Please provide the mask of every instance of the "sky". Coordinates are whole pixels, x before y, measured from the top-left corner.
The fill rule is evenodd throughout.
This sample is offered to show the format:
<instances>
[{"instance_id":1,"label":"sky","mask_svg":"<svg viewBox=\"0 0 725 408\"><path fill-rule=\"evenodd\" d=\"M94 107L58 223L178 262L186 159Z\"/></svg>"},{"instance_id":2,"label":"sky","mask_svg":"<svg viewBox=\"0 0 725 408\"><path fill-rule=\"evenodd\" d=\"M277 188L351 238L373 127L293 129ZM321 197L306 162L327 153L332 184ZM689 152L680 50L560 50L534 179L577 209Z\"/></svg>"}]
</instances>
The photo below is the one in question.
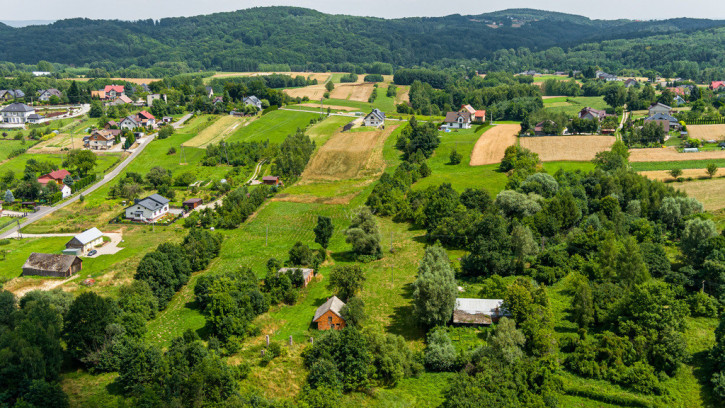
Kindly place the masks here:
<instances>
[{"instance_id":1,"label":"sky","mask_svg":"<svg viewBox=\"0 0 725 408\"><path fill-rule=\"evenodd\" d=\"M77 17L130 20L179 16L189 16L261 6L290 5L315 9L326 13L344 14L390 18L413 16L440 16L452 14L477 14L509 8L535 8L581 15L595 19L662 19L678 17L689 17L725 19L725 1L721 0L661 0L657 2L634 0L585 1L579 0L509 0L503 1L481 0L215 0L211 1L187 0L33 0L32 11L29 15L27 2L9 1L4 6L0 20L55 20Z\"/></svg>"}]
</instances>

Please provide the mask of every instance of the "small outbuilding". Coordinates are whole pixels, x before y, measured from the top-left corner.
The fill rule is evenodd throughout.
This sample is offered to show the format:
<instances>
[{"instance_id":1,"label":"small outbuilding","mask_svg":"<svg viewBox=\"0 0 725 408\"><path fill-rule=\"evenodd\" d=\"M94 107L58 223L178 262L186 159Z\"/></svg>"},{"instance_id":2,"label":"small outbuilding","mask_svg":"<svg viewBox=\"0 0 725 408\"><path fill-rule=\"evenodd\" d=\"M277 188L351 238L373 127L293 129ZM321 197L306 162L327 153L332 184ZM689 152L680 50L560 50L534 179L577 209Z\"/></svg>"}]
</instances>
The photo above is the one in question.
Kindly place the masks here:
<instances>
[{"instance_id":1,"label":"small outbuilding","mask_svg":"<svg viewBox=\"0 0 725 408\"><path fill-rule=\"evenodd\" d=\"M278 270L278 274L286 274L294 272L294 271L299 270L302 272L303 280L303 287L307 286L314 276L314 270L309 268L293 268L295 267L289 268L285 267Z\"/></svg>"},{"instance_id":2,"label":"small outbuilding","mask_svg":"<svg viewBox=\"0 0 725 408\"><path fill-rule=\"evenodd\" d=\"M37 253L33 252L22 267L23 275L34 275L54 277L68 277L78 272L82 269L82 261L79 257L71 255L55 254Z\"/></svg>"},{"instance_id":3,"label":"small outbuilding","mask_svg":"<svg viewBox=\"0 0 725 408\"><path fill-rule=\"evenodd\" d=\"M185 200L182 204L183 208L184 208L189 211L194 209L203 203L203 199L199 198L192 198Z\"/></svg>"},{"instance_id":4,"label":"small outbuilding","mask_svg":"<svg viewBox=\"0 0 725 408\"><path fill-rule=\"evenodd\" d=\"M317 325L318 330L329 330L331 329L340 330L346 326L346 322L341 315L341 310L345 303L335 296L333 296L317 309L315 314L313 320Z\"/></svg>"},{"instance_id":5,"label":"small outbuilding","mask_svg":"<svg viewBox=\"0 0 725 408\"><path fill-rule=\"evenodd\" d=\"M281 180L278 176L264 176L262 179L262 183L266 185L275 185L275 186L279 185L283 185L283 184Z\"/></svg>"},{"instance_id":6,"label":"small outbuilding","mask_svg":"<svg viewBox=\"0 0 725 408\"><path fill-rule=\"evenodd\" d=\"M452 319L453 324L468 325L489 325L497 322L502 316L509 316L503 307L503 299L488 299L466 298L457 298L456 301Z\"/></svg>"},{"instance_id":7,"label":"small outbuilding","mask_svg":"<svg viewBox=\"0 0 725 408\"><path fill-rule=\"evenodd\" d=\"M101 231L94 227L83 232L77 235L70 240L66 245L66 249L77 249L81 254L85 254L97 246L103 244L103 234Z\"/></svg>"}]
</instances>

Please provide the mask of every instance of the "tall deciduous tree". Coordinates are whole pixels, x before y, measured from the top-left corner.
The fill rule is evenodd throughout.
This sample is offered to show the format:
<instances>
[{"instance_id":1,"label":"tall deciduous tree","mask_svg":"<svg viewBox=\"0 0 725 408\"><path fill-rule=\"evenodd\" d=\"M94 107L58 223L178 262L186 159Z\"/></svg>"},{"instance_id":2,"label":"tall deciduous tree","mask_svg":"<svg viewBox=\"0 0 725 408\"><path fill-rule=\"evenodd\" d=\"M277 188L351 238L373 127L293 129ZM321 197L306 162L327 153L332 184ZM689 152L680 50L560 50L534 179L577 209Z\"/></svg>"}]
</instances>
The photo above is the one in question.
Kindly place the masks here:
<instances>
[{"instance_id":1,"label":"tall deciduous tree","mask_svg":"<svg viewBox=\"0 0 725 408\"><path fill-rule=\"evenodd\" d=\"M318 221L316 226L314 230L315 236L315 242L321 245L323 249L327 249L329 242L334 230L334 226L330 217L322 216L318 216Z\"/></svg>"},{"instance_id":2,"label":"tall deciduous tree","mask_svg":"<svg viewBox=\"0 0 725 408\"><path fill-rule=\"evenodd\" d=\"M380 236L377 224L373 215L367 207L363 207L353 219L350 225L346 231L346 242L352 244L353 251L359 258L368 259L368 258L379 259L382 257L382 249L380 245Z\"/></svg>"},{"instance_id":3,"label":"tall deciduous tree","mask_svg":"<svg viewBox=\"0 0 725 408\"><path fill-rule=\"evenodd\" d=\"M71 305L66 315L63 331L63 337L70 353L76 360L81 360L90 353L97 351L103 344L107 326L115 321L118 314L118 307L112 299L102 297L93 292L85 292L78 296Z\"/></svg>"},{"instance_id":4,"label":"tall deciduous tree","mask_svg":"<svg viewBox=\"0 0 725 408\"><path fill-rule=\"evenodd\" d=\"M336 292L336 294L341 300L346 301L354 296L356 292L362 289L365 279L364 273L363 272L359 265L344 265L333 268L330 274L328 282L328 288Z\"/></svg>"},{"instance_id":5,"label":"tall deciduous tree","mask_svg":"<svg viewBox=\"0 0 725 408\"><path fill-rule=\"evenodd\" d=\"M426 249L424 256L419 266L417 279L413 282L413 308L417 321L424 326L432 326L444 324L451 319L452 314L455 304L457 289L454 273L446 252L441 246L431 246Z\"/></svg>"}]
</instances>

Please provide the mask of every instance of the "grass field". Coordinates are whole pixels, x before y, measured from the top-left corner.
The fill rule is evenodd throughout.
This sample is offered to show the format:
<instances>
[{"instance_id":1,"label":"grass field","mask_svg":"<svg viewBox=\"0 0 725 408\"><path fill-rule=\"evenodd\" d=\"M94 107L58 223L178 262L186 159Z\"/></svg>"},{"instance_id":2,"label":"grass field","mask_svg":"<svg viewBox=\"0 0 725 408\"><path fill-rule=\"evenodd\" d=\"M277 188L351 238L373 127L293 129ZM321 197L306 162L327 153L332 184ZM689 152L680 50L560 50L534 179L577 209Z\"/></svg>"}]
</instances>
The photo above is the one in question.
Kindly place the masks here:
<instances>
[{"instance_id":1,"label":"grass field","mask_svg":"<svg viewBox=\"0 0 725 408\"><path fill-rule=\"evenodd\" d=\"M0 246L0 252L4 252L0 261L0 278L13 278L19 276L22 272L22 266L32 252L51 253L60 253L65 247L65 243L70 239L63 237L56 237L52 238L46 238L14 239L7 245Z\"/></svg>"},{"instance_id":2,"label":"grass field","mask_svg":"<svg viewBox=\"0 0 725 408\"><path fill-rule=\"evenodd\" d=\"M715 179L696 180L669 184L674 188L685 192L690 196L697 198L704 206L707 211L713 211L725 208L725 178L713 178Z\"/></svg>"},{"instance_id":3,"label":"grass field","mask_svg":"<svg viewBox=\"0 0 725 408\"><path fill-rule=\"evenodd\" d=\"M523 137L519 138L519 144L524 147L538 154L541 160L545 162L552 161L589 161L593 159L598 152L609 150L616 139L614 136L544 136L542 137Z\"/></svg>"},{"instance_id":4,"label":"grass field","mask_svg":"<svg viewBox=\"0 0 725 408\"><path fill-rule=\"evenodd\" d=\"M226 138L228 142L241 142L263 141L268 140L272 143L281 143L287 136L295 133L298 128L303 129L309 125L311 119L319 117L319 114L293 111L276 110L267 114L252 122L249 125L239 128Z\"/></svg>"},{"instance_id":5,"label":"grass field","mask_svg":"<svg viewBox=\"0 0 725 408\"><path fill-rule=\"evenodd\" d=\"M42 161L50 162L60 167L64 159L65 155L61 154L32 154L26 153L19 156L15 157L0 164L0 173L4 173L9 170L14 172L17 177L22 177L27 161L31 159ZM98 156L94 172L98 174L102 173L118 161L121 156L121 153L109 153Z\"/></svg>"},{"instance_id":6,"label":"grass field","mask_svg":"<svg viewBox=\"0 0 725 408\"><path fill-rule=\"evenodd\" d=\"M218 143L226 138L240 126L246 126L247 122L252 119L244 117L242 118L230 115L229 115L219 117L212 123L196 135L196 136L184 143L184 146L204 148L209 144Z\"/></svg>"},{"instance_id":7,"label":"grass field","mask_svg":"<svg viewBox=\"0 0 725 408\"><path fill-rule=\"evenodd\" d=\"M725 167L725 159L714 159L710 160L688 160L678 161L675 163L669 161L653 162L636 162L630 163L631 168L636 171L646 171L669 170L674 168L687 169L705 169L710 163L714 163L719 167Z\"/></svg>"},{"instance_id":8,"label":"grass field","mask_svg":"<svg viewBox=\"0 0 725 408\"><path fill-rule=\"evenodd\" d=\"M604 102L603 97L565 97L564 101L558 98L548 99L544 100L545 109L555 112L562 112L568 115L574 115L582 109L586 107L591 107L597 109L604 109L609 106Z\"/></svg>"},{"instance_id":9,"label":"grass field","mask_svg":"<svg viewBox=\"0 0 725 408\"><path fill-rule=\"evenodd\" d=\"M26 141L25 142L18 140L6 139L8 140L0 140L0 162L1 162L7 159L11 152L17 149L24 148L28 148L32 142Z\"/></svg>"}]
</instances>

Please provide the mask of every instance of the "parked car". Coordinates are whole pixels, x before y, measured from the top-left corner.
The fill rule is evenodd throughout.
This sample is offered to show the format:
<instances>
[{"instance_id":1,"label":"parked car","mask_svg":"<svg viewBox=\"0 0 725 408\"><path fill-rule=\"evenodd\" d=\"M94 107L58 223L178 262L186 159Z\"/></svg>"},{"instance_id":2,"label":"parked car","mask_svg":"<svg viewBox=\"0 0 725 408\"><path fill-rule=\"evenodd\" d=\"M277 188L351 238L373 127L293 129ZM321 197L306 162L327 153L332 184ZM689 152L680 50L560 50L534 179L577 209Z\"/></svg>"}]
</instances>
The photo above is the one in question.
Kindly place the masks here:
<instances>
[{"instance_id":1,"label":"parked car","mask_svg":"<svg viewBox=\"0 0 725 408\"><path fill-rule=\"evenodd\" d=\"M88 256L93 256L97 254L97 250L91 250L90 252L89 250Z\"/></svg>"}]
</instances>

